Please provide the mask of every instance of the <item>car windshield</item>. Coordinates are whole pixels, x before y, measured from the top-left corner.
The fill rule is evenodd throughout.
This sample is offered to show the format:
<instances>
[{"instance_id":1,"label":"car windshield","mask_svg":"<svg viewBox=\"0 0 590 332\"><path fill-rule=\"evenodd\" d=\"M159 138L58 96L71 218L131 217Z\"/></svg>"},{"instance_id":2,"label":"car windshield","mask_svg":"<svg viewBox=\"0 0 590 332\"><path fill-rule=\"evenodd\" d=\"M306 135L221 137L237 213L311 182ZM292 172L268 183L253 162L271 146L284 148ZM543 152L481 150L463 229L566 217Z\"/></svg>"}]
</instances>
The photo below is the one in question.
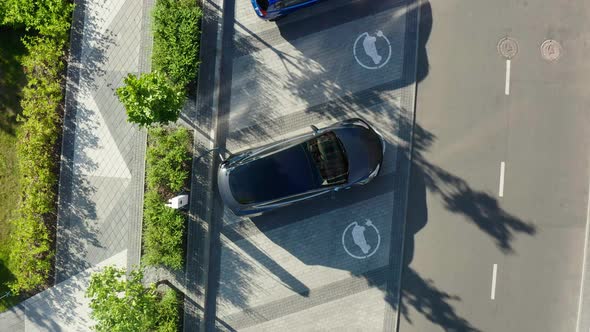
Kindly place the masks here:
<instances>
[{"instance_id":1,"label":"car windshield","mask_svg":"<svg viewBox=\"0 0 590 332\"><path fill-rule=\"evenodd\" d=\"M348 177L348 162L346 154L342 144L334 132L328 132L314 138L306 143L307 149L313 160L323 180L322 185L324 186L345 183Z\"/></svg>"}]
</instances>

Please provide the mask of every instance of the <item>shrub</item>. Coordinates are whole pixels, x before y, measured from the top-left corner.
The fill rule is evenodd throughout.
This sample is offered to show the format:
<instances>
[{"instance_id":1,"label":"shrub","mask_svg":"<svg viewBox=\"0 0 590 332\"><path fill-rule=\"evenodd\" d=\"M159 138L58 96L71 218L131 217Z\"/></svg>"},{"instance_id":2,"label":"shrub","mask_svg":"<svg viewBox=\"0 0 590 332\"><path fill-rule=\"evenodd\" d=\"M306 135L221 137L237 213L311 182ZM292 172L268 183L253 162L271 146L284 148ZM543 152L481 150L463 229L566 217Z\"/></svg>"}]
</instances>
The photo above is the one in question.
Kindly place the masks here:
<instances>
[{"instance_id":1,"label":"shrub","mask_svg":"<svg viewBox=\"0 0 590 332\"><path fill-rule=\"evenodd\" d=\"M125 107L128 117L128 121L144 126L148 126L157 123L165 123L177 120L186 97L182 89L170 82L165 75L159 72L143 73L138 77L130 73L124 80L125 85L118 88L116 92L120 100Z\"/></svg>"},{"instance_id":2,"label":"shrub","mask_svg":"<svg viewBox=\"0 0 590 332\"><path fill-rule=\"evenodd\" d=\"M145 196L144 207L144 232L143 236L144 250L143 262L148 265L163 265L175 269L181 269L183 266L183 250L182 246L184 230L185 216L177 210L165 206L165 200L160 197L156 191L148 191Z\"/></svg>"},{"instance_id":3,"label":"shrub","mask_svg":"<svg viewBox=\"0 0 590 332\"><path fill-rule=\"evenodd\" d=\"M14 293L36 289L44 284L50 271L52 257L50 233L46 224L46 218L55 212L56 187L57 183L57 160L54 150L61 126L58 110L62 97L60 82L63 68L61 44L53 39L45 37L37 37L24 40L28 53L22 61L28 79L27 84L23 90L22 114L18 119L21 124L18 134L17 154L19 166L20 200L16 213L16 218L12 220L11 242L14 243L10 253L10 261L11 269L15 276L15 280L10 286Z\"/></svg>"},{"instance_id":4,"label":"shrub","mask_svg":"<svg viewBox=\"0 0 590 332\"><path fill-rule=\"evenodd\" d=\"M183 213L165 206L166 200L181 191L188 182L191 156L190 149L191 136L186 128L181 128L172 130L158 127L149 129L146 177L147 190L144 200L144 230L143 237L144 253L143 262L149 265L163 265L175 269L181 269L183 265L183 239L185 224L185 217Z\"/></svg>"},{"instance_id":5,"label":"shrub","mask_svg":"<svg viewBox=\"0 0 590 332\"><path fill-rule=\"evenodd\" d=\"M154 26L153 30L154 38L154 45L152 57L152 61L155 69L166 74L171 81L185 88L196 77L199 63L198 59L199 53L199 43L200 35L199 26L202 13L201 9L197 6L197 1L187 0L157 0L153 13L154 21Z\"/></svg>"},{"instance_id":6,"label":"shrub","mask_svg":"<svg viewBox=\"0 0 590 332\"><path fill-rule=\"evenodd\" d=\"M148 167L147 176L147 182L148 188L155 189L161 188L167 192L176 193L182 190L189 176L189 163L191 159L190 150L190 135L188 130L182 128L172 131L167 130L163 128L154 128L149 131L150 142L150 146L147 151L147 163Z\"/></svg>"},{"instance_id":7,"label":"shrub","mask_svg":"<svg viewBox=\"0 0 590 332\"><path fill-rule=\"evenodd\" d=\"M11 241L13 245L9 257L9 264L16 280L9 285L13 293L35 290L45 283L51 267L52 251L52 241L49 228L55 216L55 207L57 176L57 161L55 149L60 130L59 106L62 100L63 49L67 43L73 6L68 0L3 0L0 4L0 23L16 26L22 26L28 31L34 30L24 41L28 54L21 60L27 79L21 102L22 114L18 119L21 124L18 133L17 154L19 171L20 201L12 223Z\"/></svg>"},{"instance_id":8,"label":"shrub","mask_svg":"<svg viewBox=\"0 0 590 332\"><path fill-rule=\"evenodd\" d=\"M158 303L157 325L156 331L161 332L177 332L180 321L180 314L179 310L180 304L176 291L169 289L171 290L166 291L159 304Z\"/></svg>"},{"instance_id":9,"label":"shrub","mask_svg":"<svg viewBox=\"0 0 590 332\"><path fill-rule=\"evenodd\" d=\"M52 256L48 231L44 224L42 219L35 215L20 211L21 216L13 220L14 228L11 233L11 243L13 244L10 254L10 263L11 271L16 279L8 285L14 294L19 294L22 290L27 291L37 289L44 284L51 269L51 260Z\"/></svg>"},{"instance_id":10,"label":"shrub","mask_svg":"<svg viewBox=\"0 0 590 332\"><path fill-rule=\"evenodd\" d=\"M154 285L146 287L142 284L143 274L140 270L133 270L126 279L125 270L107 266L102 272L92 274L86 295L90 300L91 316L98 323L94 327L95 331L106 332L149 331L155 326L158 308L158 296Z\"/></svg>"},{"instance_id":11,"label":"shrub","mask_svg":"<svg viewBox=\"0 0 590 332\"><path fill-rule=\"evenodd\" d=\"M154 284L147 286L142 285L143 274L141 270L132 270L126 278L126 270L110 266L91 276L89 286L86 291L86 297L90 299L91 317L95 319L97 323L93 329L97 331L103 332L151 331L174 332L178 330L180 319L178 295L174 290L169 290L162 295L157 291Z\"/></svg>"},{"instance_id":12,"label":"shrub","mask_svg":"<svg viewBox=\"0 0 590 332\"><path fill-rule=\"evenodd\" d=\"M71 19L71 15L73 8L73 4L63 0L3 0L2 9L4 10L2 23L12 25L23 25L28 29L33 29L38 31L41 35L54 38L64 42L67 40Z\"/></svg>"}]
</instances>

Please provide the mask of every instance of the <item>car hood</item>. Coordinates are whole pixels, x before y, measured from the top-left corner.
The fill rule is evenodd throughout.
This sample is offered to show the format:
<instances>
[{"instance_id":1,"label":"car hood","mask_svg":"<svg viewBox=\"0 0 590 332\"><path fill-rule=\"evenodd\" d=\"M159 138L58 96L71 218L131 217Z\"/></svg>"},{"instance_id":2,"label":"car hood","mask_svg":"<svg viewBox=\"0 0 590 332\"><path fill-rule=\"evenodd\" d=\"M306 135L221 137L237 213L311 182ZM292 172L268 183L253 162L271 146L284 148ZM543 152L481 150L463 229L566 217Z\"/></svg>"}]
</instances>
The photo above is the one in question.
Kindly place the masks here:
<instances>
[{"instance_id":1,"label":"car hood","mask_svg":"<svg viewBox=\"0 0 590 332\"><path fill-rule=\"evenodd\" d=\"M336 134L342 143L347 155L349 166L349 172L348 183L354 183L364 179L370 175L383 160L383 143L381 138L375 131L359 126L351 126L332 129Z\"/></svg>"}]
</instances>

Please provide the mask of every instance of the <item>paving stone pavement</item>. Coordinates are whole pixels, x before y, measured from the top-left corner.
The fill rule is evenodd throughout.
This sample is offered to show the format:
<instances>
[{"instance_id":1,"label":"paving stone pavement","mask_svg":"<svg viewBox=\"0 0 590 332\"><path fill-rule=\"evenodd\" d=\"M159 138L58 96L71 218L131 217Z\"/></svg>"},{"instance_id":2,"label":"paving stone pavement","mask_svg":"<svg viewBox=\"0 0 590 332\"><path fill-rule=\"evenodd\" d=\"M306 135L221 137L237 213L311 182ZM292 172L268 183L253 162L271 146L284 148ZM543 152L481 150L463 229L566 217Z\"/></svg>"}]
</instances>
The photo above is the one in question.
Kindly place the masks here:
<instances>
[{"instance_id":1,"label":"paving stone pavement","mask_svg":"<svg viewBox=\"0 0 590 332\"><path fill-rule=\"evenodd\" d=\"M0 331L53 332L59 331L70 332L83 332L90 331L95 322L90 316L89 299L84 295L89 283L91 275L106 266L115 266L121 268L126 268L127 258L127 251L123 250L105 260L30 298L11 308L0 316Z\"/></svg>"},{"instance_id":2,"label":"paving stone pavement","mask_svg":"<svg viewBox=\"0 0 590 332\"><path fill-rule=\"evenodd\" d=\"M254 218L238 218L222 207L213 212L211 238L211 250L220 253L210 259L209 278L217 280L208 282L206 318L209 327L226 331L242 330L263 331L320 331L331 330L394 331L396 327L408 181L415 91L418 1L388 1L368 3L355 0L324 2L274 23L261 21L254 15L248 1L225 1L220 108L217 144L235 152L268 143L308 129L311 124L322 126L353 117L361 117L373 124L384 136L388 144L381 176L365 187L343 192ZM343 249L346 225L370 220L381 236L374 255L366 259L353 259ZM376 45L378 54L386 55L388 46L393 50L380 70L369 70L358 63L353 50L364 33L375 36L386 35L387 42Z\"/></svg>"},{"instance_id":3,"label":"paving stone pavement","mask_svg":"<svg viewBox=\"0 0 590 332\"><path fill-rule=\"evenodd\" d=\"M72 40L72 55L69 65L66 98L66 111L59 194L56 265L56 281L60 282L122 250L129 249L129 267L139 263L146 132L127 122L124 108L115 95L115 89L122 84L123 78L129 73L137 73L149 70L149 52L150 48L149 27L149 13L152 1L107 0L103 1L84 1L77 3Z\"/></svg>"}]
</instances>

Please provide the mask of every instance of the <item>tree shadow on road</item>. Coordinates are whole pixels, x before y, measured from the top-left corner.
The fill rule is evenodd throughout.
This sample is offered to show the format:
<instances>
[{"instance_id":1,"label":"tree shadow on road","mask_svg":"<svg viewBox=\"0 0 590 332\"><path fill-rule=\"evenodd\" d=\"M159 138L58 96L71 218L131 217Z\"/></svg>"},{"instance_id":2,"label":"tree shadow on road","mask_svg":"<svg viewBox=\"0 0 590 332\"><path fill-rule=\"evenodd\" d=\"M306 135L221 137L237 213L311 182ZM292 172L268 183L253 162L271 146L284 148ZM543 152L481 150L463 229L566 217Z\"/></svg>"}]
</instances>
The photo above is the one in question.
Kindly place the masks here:
<instances>
[{"instance_id":1,"label":"tree shadow on road","mask_svg":"<svg viewBox=\"0 0 590 332\"><path fill-rule=\"evenodd\" d=\"M424 153L428 151L436 138L417 123L414 127L414 147L412 157L412 166L423 178L424 186L432 193L439 196L444 203L447 210L454 213L463 215L466 219L474 224L493 239L500 250L505 253L512 253L513 249L511 243L517 233L532 235L536 234L536 229L532 223L521 220L503 209L496 198L487 193L473 188L462 178L430 162L425 158Z\"/></svg>"},{"instance_id":2,"label":"tree shadow on road","mask_svg":"<svg viewBox=\"0 0 590 332\"><path fill-rule=\"evenodd\" d=\"M301 22L295 14L277 22L277 29L283 40L279 42L271 29L260 32L253 30L238 18L234 19L235 28L231 36L232 44L223 47L231 49L224 66L232 65L227 74L236 78L231 82L231 94L226 94L231 103L232 125L240 122L240 128L228 133L227 142L229 150L240 150L240 146L272 140L278 136L322 122L335 122L354 115L362 115L370 121L381 121L384 128L394 125L396 119L390 117L389 102L401 96L394 91L421 81L427 76L429 66L425 48L432 24L430 2L413 0L404 1L390 0L377 2L365 0L347 2L347 6L336 6L327 14L310 17ZM341 27L361 19L371 22L370 18L382 12L390 16L382 19L387 21L394 54L386 69L388 77L373 79L379 74L350 77L350 72L358 72L357 64L346 57L339 59L344 63L338 64L333 58L352 51L353 35L334 41L335 34L327 30ZM421 35L417 44L415 23L419 12L421 17ZM294 113L285 117L284 110L303 107L304 117ZM328 1L312 8L314 12L322 6L333 7ZM414 73L416 49L418 52L418 72ZM350 31L349 27L344 30L347 35ZM325 19L333 16L339 19ZM373 96L377 91L382 95ZM361 78L362 83L354 83Z\"/></svg>"},{"instance_id":3,"label":"tree shadow on road","mask_svg":"<svg viewBox=\"0 0 590 332\"><path fill-rule=\"evenodd\" d=\"M517 234L535 235L536 229L533 224L522 220L503 209L495 198L485 192L474 189L462 178L432 163L425 157L425 153L431 149L436 140L436 136L416 123L402 123L402 126L413 127L413 149L404 149L404 155L411 160L411 166L404 245L404 261L399 304L399 311L410 325L413 321L410 312L410 307L438 326L451 331L479 331L454 310L450 302L462 301L459 297L437 289L433 280L421 277L418 272L411 267L414 253L415 241L414 236L427 225L428 219L427 193L440 197L448 211L464 216L467 221L474 224L494 241L498 249L506 254L514 252L512 242Z\"/></svg>"},{"instance_id":4,"label":"tree shadow on road","mask_svg":"<svg viewBox=\"0 0 590 332\"><path fill-rule=\"evenodd\" d=\"M447 331L461 331L474 332L479 330L457 313L453 307L452 302L459 302L462 298L447 293L437 288L433 280L424 278L410 266L414 252L414 236L427 225L428 217L428 210L426 200L426 189L425 176L420 167L412 165L410 180L410 188L408 194L408 207L405 230L403 268L400 293L397 306L401 316L410 324L414 323L410 308L422 315L427 319Z\"/></svg>"}]
</instances>

